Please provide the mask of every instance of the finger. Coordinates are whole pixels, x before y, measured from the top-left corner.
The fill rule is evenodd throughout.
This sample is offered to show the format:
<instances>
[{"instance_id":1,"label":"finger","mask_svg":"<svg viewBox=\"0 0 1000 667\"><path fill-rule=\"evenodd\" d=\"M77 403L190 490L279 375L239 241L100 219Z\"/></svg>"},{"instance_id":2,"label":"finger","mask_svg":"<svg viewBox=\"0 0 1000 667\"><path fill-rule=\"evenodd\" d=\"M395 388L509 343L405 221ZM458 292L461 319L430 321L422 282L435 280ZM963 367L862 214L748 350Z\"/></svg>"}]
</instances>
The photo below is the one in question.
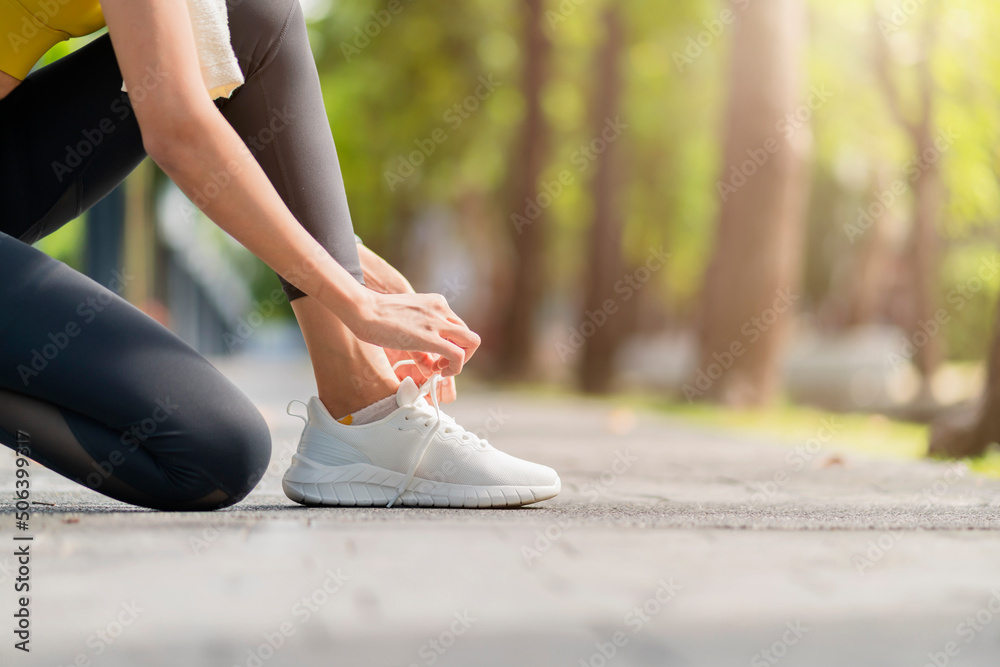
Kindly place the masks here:
<instances>
[{"instance_id":1,"label":"finger","mask_svg":"<svg viewBox=\"0 0 1000 667\"><path fill-rule=\"evenodd\" d=\"M454 324L457 324L465 329L469 329L468 325L455 313L450 304L444 296L439 294L435 294L434 297L440 297L438 300L438 306L440 307L444 314L445 319Z\"/></svg>"},{"instance_id":2,"label":"finger","mask_svg":"<svg viewBox=\"0 0 1000 667\"><path fill-rule=\"evenodd\" d=\"M415 368L425 379L431 376L436 372L436 365L440 357L437 355L432 355L420 352L414 352L412 357L416 364Z\"/></svg>"},{"instance_id":3,"label":"finger","mask_svg":"<svg viewBox=\"0 0 1000 667\"><path fill-rule=\"evenodd\" d=\"M421 372L415 366L409 365L398 367L395 371L394 371L398 380L402 381L407 378L411 378L418 385L423 383L425 379Z\"/></svg>"},{"instance_id":4,"label":"finger","mask_svg":"<svg viewBox=\"0 0 1000 667\"><path fill-rule=\"evenodd\" d=\"M468 325L456 314L452 310L450 314L445 318L450 322L457 324L464 328L469 329Z\"/></svg>"},{"instance_id":5,"label":"finger","mask_svg":"<svg viewBox=\"0 0 1000 667\"><path fill-rule=\"evenodd\" d=\"M465 362L465 353L464 349L438 334L428 331L424 333L427 338L414 339L410 352L429 352L432 358L426 364L416 360L421 369L427 368L428 377L436 373L440 373L445 377L459 374Z\"/></svg>"},{"instance_id":6,"label":"finger","mask_svg":"<svg viewBox=\"0 0 1000 667\"><path fill-rule=\"evenodd\" d=\"M465 327L454 325L441 329L441 334L449 340L465 349L476 350L481 343L481 339L479 335Z\"/></svg>"},{"instance_id":7,"label":"finger","mask_svg":"<svg viewBox=\"0 0 1000 667\"><path fill-rule=\"evenodd\" d=\"M455 327L442 331L442 336L465 350L465 362L467 363L474 354L481 344L481 339L478 334L466 328Z\"/></svg>"},{"instance_id":8,"label":"finger","mask_svg":"<svg viewBox=\"0 0 1000 667\"><path fill-rule=\"evenodd\" d=\"M410 353L408 352L390 348L382 348L391 365L395 365L399 361L405 360L410 358Z\"/></svg>"},{"instance_id":9,"label":"finger","mask_svg":"<svg viewBox=\"0 0 1000 667\"><path fill-rule=\"evenodd\" d=\"M443 377L451 377L459 374L464 366L465 358L465 352L463 348L444 338L439 338L434 342L436 349L432 350L442 356L433 364L434 372L440 372Z\"/></svg>"},{"instance_id":10,"label":"finger","mask_svg":"<svg viewBox=\"0 0 1000 667\"><path fill-rule=\"evenodd\" d=\"M456 384L456 379L453 377L449 377L444 379L440 384L438 389L439 401L446 404L455 401L457 397Z\"/></svg>"}]
</instances>

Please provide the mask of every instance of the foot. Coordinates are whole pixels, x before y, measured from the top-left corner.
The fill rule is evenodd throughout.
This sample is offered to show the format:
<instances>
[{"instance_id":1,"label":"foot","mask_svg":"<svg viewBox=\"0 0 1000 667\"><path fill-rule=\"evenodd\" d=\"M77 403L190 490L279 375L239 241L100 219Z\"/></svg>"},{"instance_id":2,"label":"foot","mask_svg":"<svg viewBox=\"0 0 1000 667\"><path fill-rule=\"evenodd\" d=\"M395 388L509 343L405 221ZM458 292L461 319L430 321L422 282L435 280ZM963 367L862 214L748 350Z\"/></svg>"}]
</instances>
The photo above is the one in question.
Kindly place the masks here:
<instances>
[{"instance_id":1,"label":"foot","mask_svg":"<svg viewBox=\"0 0 1000 667\"><path fill-rule=\"evenodd\" d=\"M289 498L304 505L353 506L514 507L548 499L560 493L561 481L552 468L519 459L499 451L486 441L467 431L439 409L436 400L436 380L435 376L419 388L409 377L403 381L396 393L397 410L379 421L360 425L343 425L334 419L317 397L310 399L305 416L299 415L306 423L297 451L281 485ZM428 394L432 397L433 406L423 398Z\"/></svg>"}]
</instances>

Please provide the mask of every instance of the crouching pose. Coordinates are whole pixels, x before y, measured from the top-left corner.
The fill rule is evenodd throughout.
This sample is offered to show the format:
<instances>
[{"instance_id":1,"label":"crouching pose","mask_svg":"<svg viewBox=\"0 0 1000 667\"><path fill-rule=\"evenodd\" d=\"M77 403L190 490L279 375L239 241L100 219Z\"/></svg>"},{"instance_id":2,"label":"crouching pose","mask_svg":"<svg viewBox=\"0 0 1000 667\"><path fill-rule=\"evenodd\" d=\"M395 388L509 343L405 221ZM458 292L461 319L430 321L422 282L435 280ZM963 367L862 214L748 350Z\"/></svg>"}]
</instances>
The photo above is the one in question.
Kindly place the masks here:
<instances>
[{"instance_id":1,"label":"crouching pose","mask_svg":"<svg viewBox=\"0 0 1000 667\"><path fill-rule=\"evenodd\" d=\"M70 221L114 189L148 155L217 224L270 266L280 277L308 346L319 389L301 416L306 422L299 449L282 482L287 496L303 504L472 507L515 506L555 496L561 484L554 470L501 453L440 411L439 401L453 396L453 380L481 342L439 295L416 294L400 274L356 240L299 0L144 0L0 0L0 109L0 440L60 474L113 498L136 505L167 510L213 510L237 503L254 488L270 462L270 433L257 408L214 367L165 328L105 288L29 245ZM214 63L204 62L199 10L228 15L230 55L240 83L213 87ZM109 32L54 63L31 71L40 57L58 41L99 31L106 25ZM229 173L229 183L205 195L213 174ZM283 127L266 142L254 140L277 120ZM96 132L101 135L67 160L67 151Z\"/></svg>"}]
</instances>

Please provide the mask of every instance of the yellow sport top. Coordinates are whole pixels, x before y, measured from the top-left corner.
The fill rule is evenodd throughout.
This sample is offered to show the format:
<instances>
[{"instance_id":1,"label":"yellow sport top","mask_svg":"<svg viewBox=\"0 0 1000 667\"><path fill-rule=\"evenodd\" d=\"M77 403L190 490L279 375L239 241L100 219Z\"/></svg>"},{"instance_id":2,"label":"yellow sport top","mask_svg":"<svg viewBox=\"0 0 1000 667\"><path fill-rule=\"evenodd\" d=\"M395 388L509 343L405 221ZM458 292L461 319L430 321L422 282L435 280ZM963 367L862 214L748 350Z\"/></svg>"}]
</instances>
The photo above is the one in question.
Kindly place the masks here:
<instances>
[{"instance_id":1,"label":"yellow sport top","mask_svg":"<svg viewBox=\"0 0 1000 667\"><path fill-rule=\"evenodd\" d=\"M99 0L0 0L0 70L22 81L31 69L48 50L60 41L93 33L106 26Z\"/></svg>"}]
</instances>

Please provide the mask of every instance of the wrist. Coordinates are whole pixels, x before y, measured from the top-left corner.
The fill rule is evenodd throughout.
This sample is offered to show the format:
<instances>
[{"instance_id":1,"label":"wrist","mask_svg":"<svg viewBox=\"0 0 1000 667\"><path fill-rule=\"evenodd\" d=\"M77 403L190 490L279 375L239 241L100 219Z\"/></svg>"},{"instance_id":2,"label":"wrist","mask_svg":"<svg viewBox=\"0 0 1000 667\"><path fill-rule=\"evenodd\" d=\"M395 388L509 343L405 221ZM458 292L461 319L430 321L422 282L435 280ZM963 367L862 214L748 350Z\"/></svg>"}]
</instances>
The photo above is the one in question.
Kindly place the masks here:
<instances>
[{"instance_id":1,"label":"wrist","mask_svg":"<svg viewBox=\"0 0 1000 667\"><path fill-rule=\"evenodd\" d=\"M376 306L375 301L376 293L369 289L359 284L356 290L353 289L346 295L339 314L340 318L351 328L364 322L371 320Z\"/></svg>"},{"instance_id":2,"label":"wrist","mask_svg":"<svg viewBox=\"0 0 1000 667\"><path fill-rule=\"evenodd\" d=\"M309 272L310 282L315 281L313 293L300 284L300 289L311 295L346 323L358 321L359 317L372 310L371 291L359 282L328 254L324 252L317 263L313 265Z\"/></svg>"}]
</instances>

